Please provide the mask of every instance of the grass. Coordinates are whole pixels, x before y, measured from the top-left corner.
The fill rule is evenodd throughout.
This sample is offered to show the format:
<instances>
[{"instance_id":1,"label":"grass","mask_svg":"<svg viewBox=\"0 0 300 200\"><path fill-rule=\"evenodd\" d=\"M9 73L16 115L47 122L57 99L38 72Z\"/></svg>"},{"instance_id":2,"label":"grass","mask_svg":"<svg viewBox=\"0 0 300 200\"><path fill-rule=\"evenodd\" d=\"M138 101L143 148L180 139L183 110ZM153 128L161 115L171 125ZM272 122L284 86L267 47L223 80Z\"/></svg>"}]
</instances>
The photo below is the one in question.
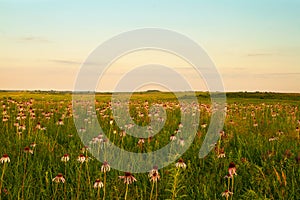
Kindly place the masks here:
<instances>
[{"instance_id":1,"label":"grass","mask_svg":"<svg viewBox=\"0 0 300 200\"><path fill-rule=\"evenodd\" d=\"M70 93L22 92L0 92L0 99L0 142L0 157L5 154L9 154L10 162L0 164L0 199L102 199L105 195L105 199L124 199L126 193L128 199L195 199L226 199L226 189L233 193L228 195L228 199L298 199L300 194L300 141L298 127L300 127L300 95L294 94L286 95L273 93L269 94L257 93L229 93L226 121L224 125L224 131L214 150L202 159L198 159L198 153L208 128L200 125L209 124L211 114L209 97L207 93L197 93L201 111L200 122L196 136L191 146L182 156L187 169L176 168L174 163L158 171L160 178L157 182L150 182L148 173L132 174L138 180L129 185L119 178L125 173L112 169L104 173L101 169L102 164L89 153L81 142L74 124L72 113L72 97ZM175 106L178 102L175 96L169 93L154 92L145 93L136 93L131 97L130 114L136 124L145 126L149 123L148 110L144 108L144 103L166 105L167 118L163 130L150 140L145 139L143 144L138 145L139 138L135 138L131 136L119 136L123 129L114 124L110 125L112 114L108 107L111 94L96 94L96 100L97 116L103 130L112 134L110 138L117 145L133 152L144 152L156 150L169 143L170 137L178 127L180 120L180 110ZM237 175L230 179L223 178L228 174L228 167L231 162L235 163ZM103 188L93 188L96 178L105 183L105 194ZM66 182L55 183L55 178L61 172ZM68 153L70 160L62 163L61 157ZM77 160L79 155L83 156L89 161L81 163ZM179 99L189 98L190 93L181 93ZM29 146L30 151L24 149Z\"/></svg>"}]
</instances>

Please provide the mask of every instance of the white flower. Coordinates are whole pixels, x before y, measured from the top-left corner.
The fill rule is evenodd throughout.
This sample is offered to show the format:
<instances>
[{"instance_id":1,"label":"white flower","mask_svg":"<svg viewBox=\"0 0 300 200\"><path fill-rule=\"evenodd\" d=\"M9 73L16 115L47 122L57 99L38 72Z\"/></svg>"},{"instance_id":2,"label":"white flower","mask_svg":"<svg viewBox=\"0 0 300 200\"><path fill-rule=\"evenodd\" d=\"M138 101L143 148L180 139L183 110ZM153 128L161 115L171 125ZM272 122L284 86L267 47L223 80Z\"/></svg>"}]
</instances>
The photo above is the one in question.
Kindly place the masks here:
<instances>
[{"instance_id":1,"label":"white flower","mask_svg":"<svg viewBox=\"0 0 300 200\"><path fill-rule=\"evenodd\" d=\"M6 154L4 154L0 159L0 163L3 163L1 164L5 163L9 163L10 161L10 159L8 155Z\"/></svg>"}]
</instances>

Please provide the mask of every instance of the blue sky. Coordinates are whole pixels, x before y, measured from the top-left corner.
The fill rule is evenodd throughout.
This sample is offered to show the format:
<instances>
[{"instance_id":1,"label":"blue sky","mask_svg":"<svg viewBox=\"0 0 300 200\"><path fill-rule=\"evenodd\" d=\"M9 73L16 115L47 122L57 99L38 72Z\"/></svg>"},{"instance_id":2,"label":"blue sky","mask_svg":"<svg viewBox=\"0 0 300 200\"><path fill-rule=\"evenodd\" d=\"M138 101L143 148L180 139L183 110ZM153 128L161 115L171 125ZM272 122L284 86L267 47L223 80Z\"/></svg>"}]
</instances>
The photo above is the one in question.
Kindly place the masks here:
<instances>
[{"instance_id":1,"label":"blue sky","mask_svg":"<svg viewBox=\"0 0 300 200\"><path fill-rule=\"evenodd\" d=\"M135 0L121 1L62 1L34 0L28 1L0 0L0 77L1 89L44 89L71 90L82 62L86 59L90 52L103 42L113 36L123 32L138 28L153 27L169 29L186 35L201 45L215 63L223 78L224 86L227 91L267 91L300 92L300 25L300 1L294 0L235 1L231 0L193 1L139 1ZM103 90L111 90L107 84Z\"/></svg>"}]
</instances>

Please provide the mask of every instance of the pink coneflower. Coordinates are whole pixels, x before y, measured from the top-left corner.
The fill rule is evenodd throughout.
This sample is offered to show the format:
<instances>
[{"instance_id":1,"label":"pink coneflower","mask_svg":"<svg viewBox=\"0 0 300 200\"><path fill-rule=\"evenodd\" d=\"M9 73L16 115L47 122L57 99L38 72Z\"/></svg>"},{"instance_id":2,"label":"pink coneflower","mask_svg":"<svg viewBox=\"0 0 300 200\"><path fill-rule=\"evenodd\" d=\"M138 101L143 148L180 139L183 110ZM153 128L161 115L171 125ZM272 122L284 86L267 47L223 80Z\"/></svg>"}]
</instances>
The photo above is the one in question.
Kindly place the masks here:
<instances>
[{"instance_id":1,"label":"pink coneflower","mask_svg":"<svg viewBox=\"0 0 300 200\"><path fill-rule=\"evenodd\" d=\"M57 173L59 174L54 178L52 180L53 182L60 183L60 182L64 183L65 181L65 179L61 173Z\"/></svg>"},{"instance_id":2,"label":"pink coneflower","mask_svg":"<svg viewBox=\"0 0 300 200\"><path fill-rule=\"evenodd\" d=\"M185 142L183 138L180 138L179 140L179 144L180 146L184 146Z\"/></svg>"},{"instance_id":3,"label":"pink coneflower","mask_svg":"<svg viewBox=\"0 0 300 200\"><path fill-rule=\"evenodd\" d=\"M273 137L269 138L269 142L274 141L280 139L277 137L271 136Z\"/></svg>"},{"instance_id":4,"label":"pink coneflower","mask_svg":"<svg viewBox=\"0 0 300 200\"><path fill-rule=\"evenodd\" d=\"M82 154L80 154L77 159L78 162L83 163L86 161L86 157Z\"/></svg>"},{"instance_id":5,"label":"pink coneflower","mask_svg":"<svg viewBox=\"0 0 300 200\"><path fill-rule=\"evenodd\" d=\"M158 172L153 172L155 173L152 173L150 177L150 181L157 182L160 178L160 176Z\"/></svg>"},{"instance_id":6,"label":"pink coneflower","mask_svg":"<svg viewBox=\"0 0 300 200\"><path fill-rule=\"evenodd\" d=\"M68 162L70 158L69 154L65 154L61 157L61 161L64 162Z\"/></svg>"},{"instance_id":7,"label":"pink coneflower","mask_svg":"<svg viewBox=\"0 0 300 200\"><path fill-rule=\"evenodd\" d=\"M184 162L182 158L180 158L176 164L175 163L176 168L180 168L185 169L186 168L186 164Z\"/></svg>"},{"instance_id":8,"label":"pink coneflower","mask_svg":"<svg viewBox=\"0 0 300 200\"><path fill-rule=\"evenodd\" d=\"M100 179L96 179L96 182L95 180L93 187L96 189L101 188L105 185L103 183Z\"/></svg>"},{"instance_id":9,"label":"pink coneflower","mask_svg":"<svg viewBox=\"0 0 300 200\"><path fill-rule=\"evenodd\" d=\"M58 123L57 121L57 125L64 125L64 123L62 119L59 119Z\"/></svg>"},{"instance_id":10,"label":"pink coneflower","mask_svg":"<svg viewBox=\"0 0 300 200\"><path fill-rule=\"evenodd\" d=\"M225 153L224 148L219 148L221 149L217 149L217 157L220 158L225 158L226 157Z\"/></svg>"},{"instance_id":11,"label":"pink coneflower","mask_svg":"<svg viewBox=\"0 0 300 200\"><path fill-rule=\"evenodd\" d=\"M237 175L236 171L236 167L234 163L235 162L232 162L229 164L228 173L230 176Z\"/></svg>"},{"instance_id":12,"label":"pink coneflower","mask_svg":"<svg viewBox=\"0 0 300 200\"><path fill-rule=\"evenodd\" d=\"M125 172L125 176L119 176L120 179L124 179L124 183L126 184L130 184L136 181L137 181L133 175L129 172Z\"/></svg>"},{"instance_id":13,"label":"pink coneflower","mask_svg":"<svg viewBox=\"0 0 300 200\"><path fill-rule=\"evenodd\" d=\"M41 125L40 122L38 122L35 128L39 130L41 129Z\"/></svg>"},{"instance_id":14,"label":"pink coneflower","mask_svg":"<svg viewBox=\"0 0 300 200\"><path fill-rule=\"evenodd\" d=\"M2 121L5 122L9 121L8 120L8 117L4 116Z\"/></svg>"},{"instance_id":15,"label":"pink coneflower","mask_svg":"<svg viewBox=\"0 0 300 200\"><path fill-rule=\"evenodd\" d=\"M122 137L125 137L126 135L126 131L125 130L121 130L119 134L121 138Z\"/></svg>"},{"instance_id":16,"label":"pink coneflower","mask_svg":"<svg viewBox=\"0 0 300 200\"><path fill-rule=\"evenodd\" d=\"M170 137L170 141L172 141L176 140L176 137L173 133Z\"/></svg>"},{"instance_id":17,"label":"pink coneflower","mask_svg":"<svg viewBox=\"0 0 300 200\"><path fill-rule=\"evenodd\" d=\"M178 127L181 128L183 127L183 124L180 122L179 121Z\"/></svg>"},{"instance_id":18,"label":"pink coneflower","mask_svg":"<svg viewBox=\"0 0 300 200\"><path fill-rule=\"evenodd\" d=\"M158 173L158 166L154 165L156 166L153 166L152 170L149 171L149 176L150 178L153 174L154 173Z\"/></svg>"},{"instance_id":19,"label":"pink coneflower","mask_svg":"<svg viewBox=\"0 0 300 200\"><path fill-rule=\"evenodd\" d=\"M221 195L224 197L228 198L229 196L233 195L233 192L228 191L230 190L225 190Z\"/></svg>"},{"instance_id":20,"label":"pink coneflower","mask_svg":"<svg viewBox=\"0 0 300 200\"><path fill-rule=\"evenodd\" d=\"M19 125L18 129L21 130L26 130L26 126L24 125Z\"/></svg>"},{"instance_id":21,"label":"pink coneflower","mask_svg":"<svg viewBox=\"0 0 300 200\"><path fill-rule=\"evenodd\" d=\"M32 151L29 147L25 147L24 150L25 153L29 153L33 154L33 149Z\"/></svg>"},{"instance_id":22,"label":"pink coneflower","mask_svg":"<svg viewBox=\"0 0 300 200\"><path fill-rule=\"evenodd\" d=\"M30 144L30 147L35 148L36 147L36 143L34 142Z\"/></svg>"},{"instance_id":23,"label":"pink coneflower","mask_svg":"<svg viewBox=\"0 0 300 200\"><path fill-rule=\"evenodd\" d=\"M201 128L206 128L207 126L206 122L205 124L204 122L201 126Z\"/></svg>"},{"instance_id":24,"label":"pink coneflower","mask_svg":"<svg viewBox=\"0 0 300 200\"><path fill-rule=\"evenodd\" d=\"M89 147L87 146L82 147L80 150L82 153L87 153Z\"/></svg>"},{"instance_id":25,"label":"pink coneflower","mask_svg":"<svg viewBox=\"0 0 300 200\"><path fill-rule=\"evenodd\" d=\"M138 141L138 145L141 145L145 143L145 142L144 138L140 138Z\"/></svg>"},{"instance_id":26,"label":"pink coneflower","mask_svg":"<svg viewBox=\"0 0 300 200\"><path fill-rule=\"evenodd\" d=\"M10 161L10 159L8 155L6 154L5 154L0 158L0 162L1 164L5 163L9 163Z\"/></svg>"},{"instance_id":27,"label":"pink coneflower","mask_svg":"<svg viewBox=\"0 0 300 200\"><path fill-rule=\"evenodd\" d=\"M104 161L104 162L101 167L101 172L106 173L104 172L109 172L110 170L110 166L107 161Z\"/></svg>"},{"instance_id":28,"label":"pink coneflower","mask_svg":"<svg viewBox=\"0 0 300 200\"><path fill-rule=\"evenodd\" d=\"M228 174L223 177L225 178L229 178L227 179L234 177L230 174Z\"/></svg>"}]
</instances>

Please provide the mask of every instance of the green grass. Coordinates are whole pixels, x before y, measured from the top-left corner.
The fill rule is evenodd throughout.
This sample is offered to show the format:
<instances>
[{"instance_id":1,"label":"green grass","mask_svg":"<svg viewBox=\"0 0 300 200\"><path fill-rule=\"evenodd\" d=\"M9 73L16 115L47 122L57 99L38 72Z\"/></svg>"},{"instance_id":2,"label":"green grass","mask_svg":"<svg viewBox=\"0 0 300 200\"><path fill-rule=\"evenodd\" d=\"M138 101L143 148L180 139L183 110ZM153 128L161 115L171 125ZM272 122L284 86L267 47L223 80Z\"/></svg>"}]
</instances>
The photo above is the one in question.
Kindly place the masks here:
<instances>
[{"instance_id":1,"label":"green grass","mask_svg":"<svg viewBox=\"0 0 300 200\"><path fill-rule=\"evenodd\" d=\"M184 170L175 168L175 163L159 170L160 179L157 184L158 199L225 199L221 194L228 188L228 180L223 177L228 174L228 167L230 162L235 162L238 176L234 176L233 194L228 199L299 199L300 193L300 138L296 128L300 126L300 107L299 94L251 93L232 93L228 94L227 114L224 129L225 134L218 142L217 147L224 148L225 158L218 158L217 150L213 150L203 159L198 159L198 153L208 128L200 127L204 123L209 124L211 114L204 105L210 106L210 101L208 93L197 93L198 101L202 104L201 109L200 123L197 135L190 148L181 156L188 167ZM93 158L89 153L82 151L83 146L75 128L72 113L72 93L21 92L0 92L0 142L0 157L4 154L8 154L10 158L10 163L0 164L1 199L92 199L103 198L104 194L103 187L99 190L92 188L97 177L104 181L104 173L100 171L102 163ZM137 143L139 139L130 136L120 137L121 128L116 126L110 127L111 110L107 109L111 94L96 94L97 117L104 131L111 131L111 140L115 136L116 145L123 147L128 151L143 152L159 149L169 143L169 139L176 129L180 120L180 110L168 108L165 126L150 142L146 139L142 149ZM143 106L146 100L151 104L158 103L172 106L179 102L173 94L153 91L146 93L135 93L131 99L130 113L136 123L145 127L149 122L148 111ZM125 199L126 185L119 177L125 173L112 169L106 175L106 199ZM152 184L149 180L148 173L133 174L137 181L129 185L127 199L149 199L151 195ZM65 183L56 183L51 180L61 172L66 180ZM81 153L89 157L89 161L81 164L76 159ZM179 93L179 99L187 99L193 94L189 93ZM67 152L70 156L70 160L65 163L61 161L61 157ZM15 126L16 122L25 126L25 130L19 129ZM33 154L24 152L25 147L32 148ZM35 127L39 124L47 129L40 130ZM59 118L63 121L64 125L58 125ZM152 197L156 197L155 186ZM17 120L18 115L25 118ZM29 146L33 143L37 143L35 147ZM144 112L144 117L138 114ZM273 137L275 141L268 141ZM3 121L6 116L9 120Z\"/></svg>"}]
</instances>

